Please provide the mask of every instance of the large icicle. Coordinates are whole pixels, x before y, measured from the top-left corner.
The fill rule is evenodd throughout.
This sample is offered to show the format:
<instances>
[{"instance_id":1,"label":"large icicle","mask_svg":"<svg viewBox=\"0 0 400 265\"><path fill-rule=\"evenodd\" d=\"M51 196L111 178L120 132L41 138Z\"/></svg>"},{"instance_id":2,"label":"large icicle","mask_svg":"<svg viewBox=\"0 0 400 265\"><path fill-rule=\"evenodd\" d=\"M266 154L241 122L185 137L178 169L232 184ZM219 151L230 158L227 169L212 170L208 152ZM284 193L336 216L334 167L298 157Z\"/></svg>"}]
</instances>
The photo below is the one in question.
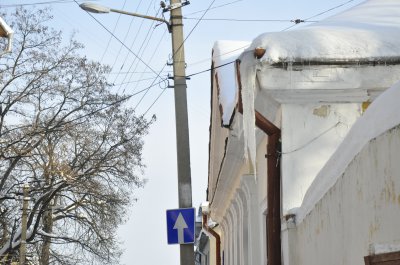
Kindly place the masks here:
<instances>
[{"instance_id":1,"label":"large icicle","mask_svg":"<svg viewBox=\"0 0 400 265\"><path fill-rule=\"evenodd\" d=\"M243 123L244 145L244 154L246 161L250 160L250 162L253 168L254 174L256 174L256 149L255 126L255 110L254 106L255 92L255 82L256 78L257 62L253 54L247 51L242 54L241 59L240 68L242 91L241 91L243 110Z\"/></svg>"}]
</instances>

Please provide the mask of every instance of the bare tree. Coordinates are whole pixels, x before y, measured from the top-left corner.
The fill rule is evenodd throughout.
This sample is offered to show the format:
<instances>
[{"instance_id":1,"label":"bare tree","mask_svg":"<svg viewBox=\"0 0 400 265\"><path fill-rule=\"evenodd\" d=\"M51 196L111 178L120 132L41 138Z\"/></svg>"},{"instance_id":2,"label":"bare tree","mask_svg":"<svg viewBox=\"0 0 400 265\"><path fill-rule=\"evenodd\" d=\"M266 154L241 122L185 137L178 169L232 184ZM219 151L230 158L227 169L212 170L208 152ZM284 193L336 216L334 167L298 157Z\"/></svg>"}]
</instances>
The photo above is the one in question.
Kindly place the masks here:
<instances>
[{"instance_id":1,"label":"bare tree","mask_svg":"<svg viewBox=\"0 0 400 265\"><path fill-rule=\"evenodd\" d=\"M140 177L143 168L142 157L143 138L151 122L135 115L134 111L126 106L127 97L112 93L104 75L109 72L109 68L88 60L79 54L82 48L80 44L72 40L63 46L60 32L55 31L46 25L51 19L48 10L34 10L18 9L7 18L16 32L13 53L0 59L0 246L0 263L8 264L17 257L21 241L21 185L28 182L31 186L27 236L28 250L31 264L117 264L121 253L116 236L116 229L126 219L126 211L132 200L132 189L144 185Z\"/></svg>"}]
</instances>

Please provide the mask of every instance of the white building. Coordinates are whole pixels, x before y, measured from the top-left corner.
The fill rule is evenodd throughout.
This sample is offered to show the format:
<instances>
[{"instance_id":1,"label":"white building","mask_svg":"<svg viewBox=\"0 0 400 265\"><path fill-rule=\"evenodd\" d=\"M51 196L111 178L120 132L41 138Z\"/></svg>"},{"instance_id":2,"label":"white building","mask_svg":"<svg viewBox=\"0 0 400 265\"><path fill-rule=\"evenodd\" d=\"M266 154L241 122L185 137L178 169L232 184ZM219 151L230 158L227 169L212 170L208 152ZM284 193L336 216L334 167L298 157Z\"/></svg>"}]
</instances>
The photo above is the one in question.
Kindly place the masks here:
<instances>
[{"instance_id":1,"label":"white building","mask_svg":"<svg viewBox=\"0 0 400 265\"><path fill-rule=\"evenodd\" d=\"M360 265L369 260L374 264L374 255L384 252L394 252L389 255L400 258L400 229L396 226L400 221L400 163L395 163L400 157L400 112L397 107L400 85L392 87L400 78L400 2L396 0L369 0L347 11L320 22L292 31L263 34L250 43L240 42L216 42L213 52L212 111L211 116L208 200L210 204L208 217L219 224L214 230L220 237L221 264L238 265L280 264L301 265L339 264ZM210 264L216 264L218 241L210 234ZM223 67L217 66L234 62Z\"/></svg>"}]
</instances>

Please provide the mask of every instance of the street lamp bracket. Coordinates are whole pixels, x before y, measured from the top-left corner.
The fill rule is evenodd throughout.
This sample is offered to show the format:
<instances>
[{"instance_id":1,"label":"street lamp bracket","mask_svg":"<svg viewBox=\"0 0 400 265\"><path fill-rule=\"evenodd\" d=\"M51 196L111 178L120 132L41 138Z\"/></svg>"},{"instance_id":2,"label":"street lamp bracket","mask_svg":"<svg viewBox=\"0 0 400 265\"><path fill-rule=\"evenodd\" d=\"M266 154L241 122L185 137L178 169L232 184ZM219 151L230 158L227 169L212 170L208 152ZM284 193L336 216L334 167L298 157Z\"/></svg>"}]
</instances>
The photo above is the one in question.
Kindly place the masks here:
<instances>
[{"instance_id":1,"label":"street lamp bracket","mask_svg":"<svg viewBox=\"0 0 400 265\"><path fill-rule=\"evenodd\" d=\"M163 7L163 11L164 13L175 9L180 8L184 6L189 5L190 3L189 1L185 1L180 3L175 3L168 6L164 8Z\"/></svg>"}]
</instances>

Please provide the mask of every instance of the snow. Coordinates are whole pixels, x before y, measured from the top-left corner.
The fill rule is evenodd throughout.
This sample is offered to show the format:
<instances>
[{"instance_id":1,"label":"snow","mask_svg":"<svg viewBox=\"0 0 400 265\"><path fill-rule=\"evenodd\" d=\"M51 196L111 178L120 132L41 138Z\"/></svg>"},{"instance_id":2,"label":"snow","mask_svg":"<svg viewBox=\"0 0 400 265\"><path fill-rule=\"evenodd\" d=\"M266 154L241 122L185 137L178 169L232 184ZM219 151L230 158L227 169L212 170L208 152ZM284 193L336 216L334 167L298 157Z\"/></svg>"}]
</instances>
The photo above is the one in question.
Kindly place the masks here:
<instances>
[{"instance_id":1,"label":"snow","mask_svg":"<svg viewBox=\"0 0 400 265\"><path fill-rule=\"evenodd\" d=\"M253 50L258 47L266 48L266 52L261 60L263 63L292 62L314 60L349 60L372 59L382 59L394 57L398 58L400 54L400 10L400 1L396 0L368 0L346 11L319 22L291 31L268 33L263 34L256 38L252 43L249 50Z\"/></svg>"},{"instance_id":2,"label":"snow","mask_svg":"<svg viewBox=\"0 0 400 265\"><path fill-rule=\"evenodd\" d=\"M242 86L242 90L241 92L242 96L243 114L243 123L244 145L244 156L246 160L250 160L251 166L252 164L254 172L256 168L256 147L255 124L255 108L254 104L255 100L255 79L257 68L257 64L254 63L254 56L250 53L246 53L241 57L242 61L240 65L240 69L241 75L245 77L241 79Z\"/></svg>"},{"instance_id":3,"label":"snow","mask_svg":"<svg viewBox=\"0 0 400 265\"><path fill-rule=\"evenodd\" d=\"M381 244L375 243L370 245L370 254L372 255L376 255L386 253L388 253L400 251L400 244Z\"/></svg>"},{"instance_id":4,"label":"snow","mask_svg":"<svg viewBox=\"0 0 400 265\"><path fill-rule=\"evenodd\" d=\"M247 48L241 57L242 63L262 63L271 64L279 62L289 62L317 60L323 61L334 60L383 60L391 60L400 58L400 0L368 0L346 11L319 22L291 31L265 33L256 38L252 43L241 41L217 41L214 46L213 51L214 68L233 61ZM214 69L218 76L218 81L220 89L219 101L223 109L223 124L228 125L235 105L237 101L236 82L234 64ZM266 54L258 61L245 54L251 54L254 49L260 47L266 49ZM242 73L242 81L246 82L245 78L255 79L255 75L247 76Z\"/></svg>"},{"instance_id":5,"label":"snow","mask_svg":"<svg viewBox=\"0 0 400 265\"><path fill-rule=\"evenodd\" d=\"M38 229L37 234L44 236L55 238L60 237L57 235L52 233L48 233L41 229Z\"/></svg>"},{"instance_id":6,"label":"snow","mask_svg":"<svg viewBox=\"0 0 400 265\"><path fill-rule=\"evenodd\" d=\"M319 22L291 31L268 33L263 34L256 38L246 50L240 55L243 104L243 126L246 158L248 156L253 164L255 163L254 108L257 69L266 65L282 62L286 63L314 61L377 61L386 62L400 59L400 0L368 0L346 11ZM297 211L296 222L301 222L321 198L333 185L351 161L369 141L400 123L400 115L392 115L398 112L396 108L396 99L400 97L400 84L398 83L383 94L372 104L364 115L354 126L338 149L320 172L307 192L301 207ZM216 69L220 90L220 103L223 109L223 124L228 125L232 112L237 101L234 64ZM226 42L222 41L215 44L213 59L216 67L230 61L234 60L240 52L240 44L236 42ZM259 61L252 54L253 49L262 47L267 51ZM225 53L237 49L235 53Z\"/></svg>"},{"instance_id":7,"label":"snow","mask_svg":"<svg viewBox=\"0 0 400 265\"><path fill-rule=\"evenodd\" d=\"M249 157L254 166L255 160L254 120L250 116L254 115L254 101L256 94L257 69L266 65L281 62L290 64L294 62L321 61L377 61L385 62L400 59L400 11L400 0L368 0L342 13L309 26L290 31L269 33L262 34L254 40L250 46L239 58L241 62L241 73L243 104L243 122L245 150L245 157ZM267 51L260 60L255 59L251 52L256 48L263 48Z\"/></svg>"},{"instance_id":8,"label":"snow","mask_svg":"<svg viewBox=\"0 0 400 265\"><path fill-rule=\"evenodd\" d=\"M296 212L296 223L300 223L322 198L335 183L344 172L347 167L354 158L368 142L400 124L400 115L398 115L398 100L400 97L400 81L379 96L369 107L364 114L356 122L350 130L348 134L338 148L319 173L309 188L305 196L301 206Z\"/></svg>"},{"instance_id":9,"label":"snow","mask_svg":"<svg viewBox=\"0 0 400 265\"><path fill-rule=\"evenodd\" d=\"M218 66L235 61L238 57L250 44L250 42L240 41L218 41L214 43L213 52L213 59L215 72L218 77L218 84L220 88L219 95L219 102L223 108L222 121L223 119L223 125L229 125L230 120L237 100L237 88L235 70L235 65L234 63L221 67Z\"/></svg>"}]
</instances>

